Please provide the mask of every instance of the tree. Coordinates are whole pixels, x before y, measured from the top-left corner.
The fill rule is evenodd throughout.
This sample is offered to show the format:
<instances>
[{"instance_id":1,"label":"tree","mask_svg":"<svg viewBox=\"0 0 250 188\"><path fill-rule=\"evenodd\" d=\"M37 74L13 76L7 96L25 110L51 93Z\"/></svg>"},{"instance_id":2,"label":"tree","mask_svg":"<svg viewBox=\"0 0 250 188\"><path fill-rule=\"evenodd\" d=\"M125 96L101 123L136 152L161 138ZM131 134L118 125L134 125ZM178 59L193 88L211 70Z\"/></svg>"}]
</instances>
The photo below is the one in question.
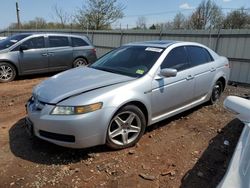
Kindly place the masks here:
<instances>
[{"instance_id":1,"label":"tree","mask_svg":"<svg viewBox=\"0 0 250 188\"><path fill-rule=\"evenodd\" d=\"M237 29L250 28L250 14L247 13L244 9L245 8L240 8L242 9L235 10L229 13L226 17L223 23L223 27L226 29Z\"/></svg>"},{"instance_id":2,"label":"tree","mask_svg":"<svg viewBox=\"0 0 250 188\"><path fill-rule=\"evenodd\" d=\"M47 24L45 19L40 17L37 17L33 20L31 20L27 22L24 22L22 25L22 29L43 29L47 28ZM17 28L12 28L15 29L19 29Z\"/></svg>"},{"instance_id":3,"label":"tree","mask_svg":"<svg viewBox=\"0 0 250 188\"><path fill-rule=\"evenodd\" d=\"M210 0L203 0L199 5L191 16L189 21L190 25L191 28L196 29L201 29L216 28L222 24L223 19L223 15L221 10L216 4L216 3Z\"/></svg>"},{"instance_id":4,"label":"tree","mask_svg":"<svg viewBox=\"0 0 250 188\"><path fill-rule=\"evenodd\" d=\"M56 5L54 5L53 8L54 15L56 18L57 19L58 19L60 24L62 28L65 28L65 25L70 22L71 18L71 16L61 8Z\"/></svg>"},{"instance_id":5,"label":"tree","mask_svg":"<svg viewBox=\"0 0 250 188\"><path fill-rule=\"evenodd\" d=\"M140 16L140 18L139 16L136 22L136 28L139 29L146 29L147 28L146 25L146 18L144 16Z\"/></svg>"},{"instance_id":6,"label":"tree","mask_svg":"<svg viewBox=\"0 0 250 188\"><path fill-rule=\"evenodd\" d=\"M152 24L149 28L149 29L153 30L157 29L156 28L155 24Z\"/></svg>"},{"instance_id":7,"label":"tree","mask_svg":"<svg viewBox=\"0 0 250 188\"><path fill-rule=\"evenodd\" d=\"M87 0L87 2L86 6L83 5L81 9L80 7L75 15L75 20L82 28L89 29L97 29L95 30L106 29L111 28L111 24L118 20L119 19L123 18L124 14L123 13L124 7L122 4L118 4L116 0Z\"/></svg>"},{"instance_id":8,"label":"tree","mask_svg":"<svg viewBox=\"0 0 250 188\"><path fill-rule=\"evenodd\" d=\"M178 13L174 18L173 23L173 28L176 29L184 29L185 23L185 17L182 13Z\"/></svg>"}]
</instances>

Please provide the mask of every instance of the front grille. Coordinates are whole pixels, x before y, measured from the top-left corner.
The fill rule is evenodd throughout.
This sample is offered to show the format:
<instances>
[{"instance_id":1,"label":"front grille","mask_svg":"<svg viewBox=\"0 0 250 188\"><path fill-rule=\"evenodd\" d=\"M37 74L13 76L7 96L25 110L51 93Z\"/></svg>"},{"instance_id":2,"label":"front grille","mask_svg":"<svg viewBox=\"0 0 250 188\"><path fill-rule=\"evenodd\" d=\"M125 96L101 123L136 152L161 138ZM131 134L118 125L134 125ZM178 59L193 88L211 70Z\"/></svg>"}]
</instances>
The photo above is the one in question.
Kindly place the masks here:
<instances>
[{"instance_id":1,"label":"front grille","mask_svg":"<svg viewBox=\"0 0 250 188\"><path fill-rule=\"evenodd\" d=\"M68 142L75 142L75 137L71 135L68 135L53 133L41 130L39 130L39 132L40 136L50 139L61 141Z\"/></svg>"}]
</instances>

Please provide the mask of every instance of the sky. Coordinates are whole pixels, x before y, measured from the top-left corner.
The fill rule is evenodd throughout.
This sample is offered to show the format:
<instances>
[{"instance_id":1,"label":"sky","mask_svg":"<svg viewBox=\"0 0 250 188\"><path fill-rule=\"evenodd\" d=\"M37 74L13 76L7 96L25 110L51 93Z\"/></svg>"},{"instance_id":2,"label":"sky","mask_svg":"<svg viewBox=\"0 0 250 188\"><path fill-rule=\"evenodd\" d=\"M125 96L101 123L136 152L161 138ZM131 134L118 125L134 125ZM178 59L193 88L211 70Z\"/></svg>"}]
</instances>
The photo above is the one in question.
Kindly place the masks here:
<instances>
[{"instance_id":1,"label":"sky","mask_svg":"<svg viewBox=\"0 0 250 188\"><path fill-rule=\"evenodd\" d=\"M118 2L123 4L125 7L124 11L125 17L113 24L113 27L131 28L136 26L136 22L139 16L144 16L148 27L154 23L160 23L164 22L171 21L178 12L180 12L187 16L191 14L194 9L198 6L201 0L126 0L118 0ZM1 0L0 13L0 29L5 29L12 23L16 23L16 14L15 5L16 1L19 3L20 15L21 22L26 22L35 18L36 17L43 17L47 21L57 21L54 13L53 12L53 6L57 5L71 15L75 14L76 10L81 7L86 1L86 0ZM250 8L250 0L214 0L219 7L223 8L223 12L226 14L228 11L242 7Z\"/></svg>"}]
</instances>

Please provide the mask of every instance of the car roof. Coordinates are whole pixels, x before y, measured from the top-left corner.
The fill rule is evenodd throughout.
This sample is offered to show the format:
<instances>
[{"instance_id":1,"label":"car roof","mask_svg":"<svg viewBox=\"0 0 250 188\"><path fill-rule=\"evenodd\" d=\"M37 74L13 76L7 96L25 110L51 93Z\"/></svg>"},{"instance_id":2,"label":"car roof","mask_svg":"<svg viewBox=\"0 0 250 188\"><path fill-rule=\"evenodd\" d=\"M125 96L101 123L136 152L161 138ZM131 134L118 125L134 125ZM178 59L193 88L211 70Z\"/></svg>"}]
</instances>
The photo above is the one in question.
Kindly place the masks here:
<instances>
[{"instance_id":1,"label":"car roof","mask_svg":"<svg viewBox=\"0 0 250 188\"><path fill-rule=\"evenodd\" d=\"M197 46L207 48L207 47L199 43L194 42L182 41L166 40L155 40L151 41L135 42L127 44L126 45L136 46L134 45L141 46L146 46L162 48L166 48L174 44L189 45Z\"/></svg>"},{"instance_id":2,"label":"car roof","mask_svg":"<svg viewBox=\"0 0 250 188\"><path fill-rule=\"evenodd\" d=\"M132 45L147 46L158 47L162 48L166 48L171 45L177 43L179 43L179 41L167 40L153 40L155 41L150 41L136 42L130 43L126 45Z\"/></svg>"},{"instance_id":3,"label":"car roof","mask_svg":"<svg viewBox=\"0 0 250 188\"><path fill-rule=\"evenodd\" d=\"M64 33L55 33L41 32L36 32L34 33L18 33L15 35L22 35L37 36L45 35L60 36L75 37L79 37L82 38L80 37L88 38L84 35L80 35L79 33L79 35Z\"/></svg>"}]
</instances>

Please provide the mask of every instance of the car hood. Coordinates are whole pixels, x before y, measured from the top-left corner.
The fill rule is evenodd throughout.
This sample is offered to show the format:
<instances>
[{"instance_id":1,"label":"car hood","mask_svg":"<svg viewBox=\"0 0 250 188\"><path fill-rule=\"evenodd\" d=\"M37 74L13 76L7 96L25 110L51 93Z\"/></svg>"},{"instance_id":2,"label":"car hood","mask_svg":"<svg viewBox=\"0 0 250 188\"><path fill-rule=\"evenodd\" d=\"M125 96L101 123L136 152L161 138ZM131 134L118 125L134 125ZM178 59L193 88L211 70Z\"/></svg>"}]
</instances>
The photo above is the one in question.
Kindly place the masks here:
<instances>
[{"instance_id":1,"label":"car hood","mask_svg":"<svg viewBox=\"0 0 250 188\"><path fill-rule=\"evenodd\" d=\"M63 72L56 75L44 81L40 84L35 87L33 91L33 96L38 98L39 100L46 103L55 104L69 97L100 88L112 85L129 81L134 80L135 78L117 74L86 67L80 67Z\"/></svg>"},{"instance_id":2,"label":"car hood","mask_svg":"<svg viewBox=\"0 0 250 188\"><path fill-rule=\"evenodd\" d=\"M0 54L7 53L9 49L2 49L4 50L0 50Z\"/></svg>"}]
</instances>

